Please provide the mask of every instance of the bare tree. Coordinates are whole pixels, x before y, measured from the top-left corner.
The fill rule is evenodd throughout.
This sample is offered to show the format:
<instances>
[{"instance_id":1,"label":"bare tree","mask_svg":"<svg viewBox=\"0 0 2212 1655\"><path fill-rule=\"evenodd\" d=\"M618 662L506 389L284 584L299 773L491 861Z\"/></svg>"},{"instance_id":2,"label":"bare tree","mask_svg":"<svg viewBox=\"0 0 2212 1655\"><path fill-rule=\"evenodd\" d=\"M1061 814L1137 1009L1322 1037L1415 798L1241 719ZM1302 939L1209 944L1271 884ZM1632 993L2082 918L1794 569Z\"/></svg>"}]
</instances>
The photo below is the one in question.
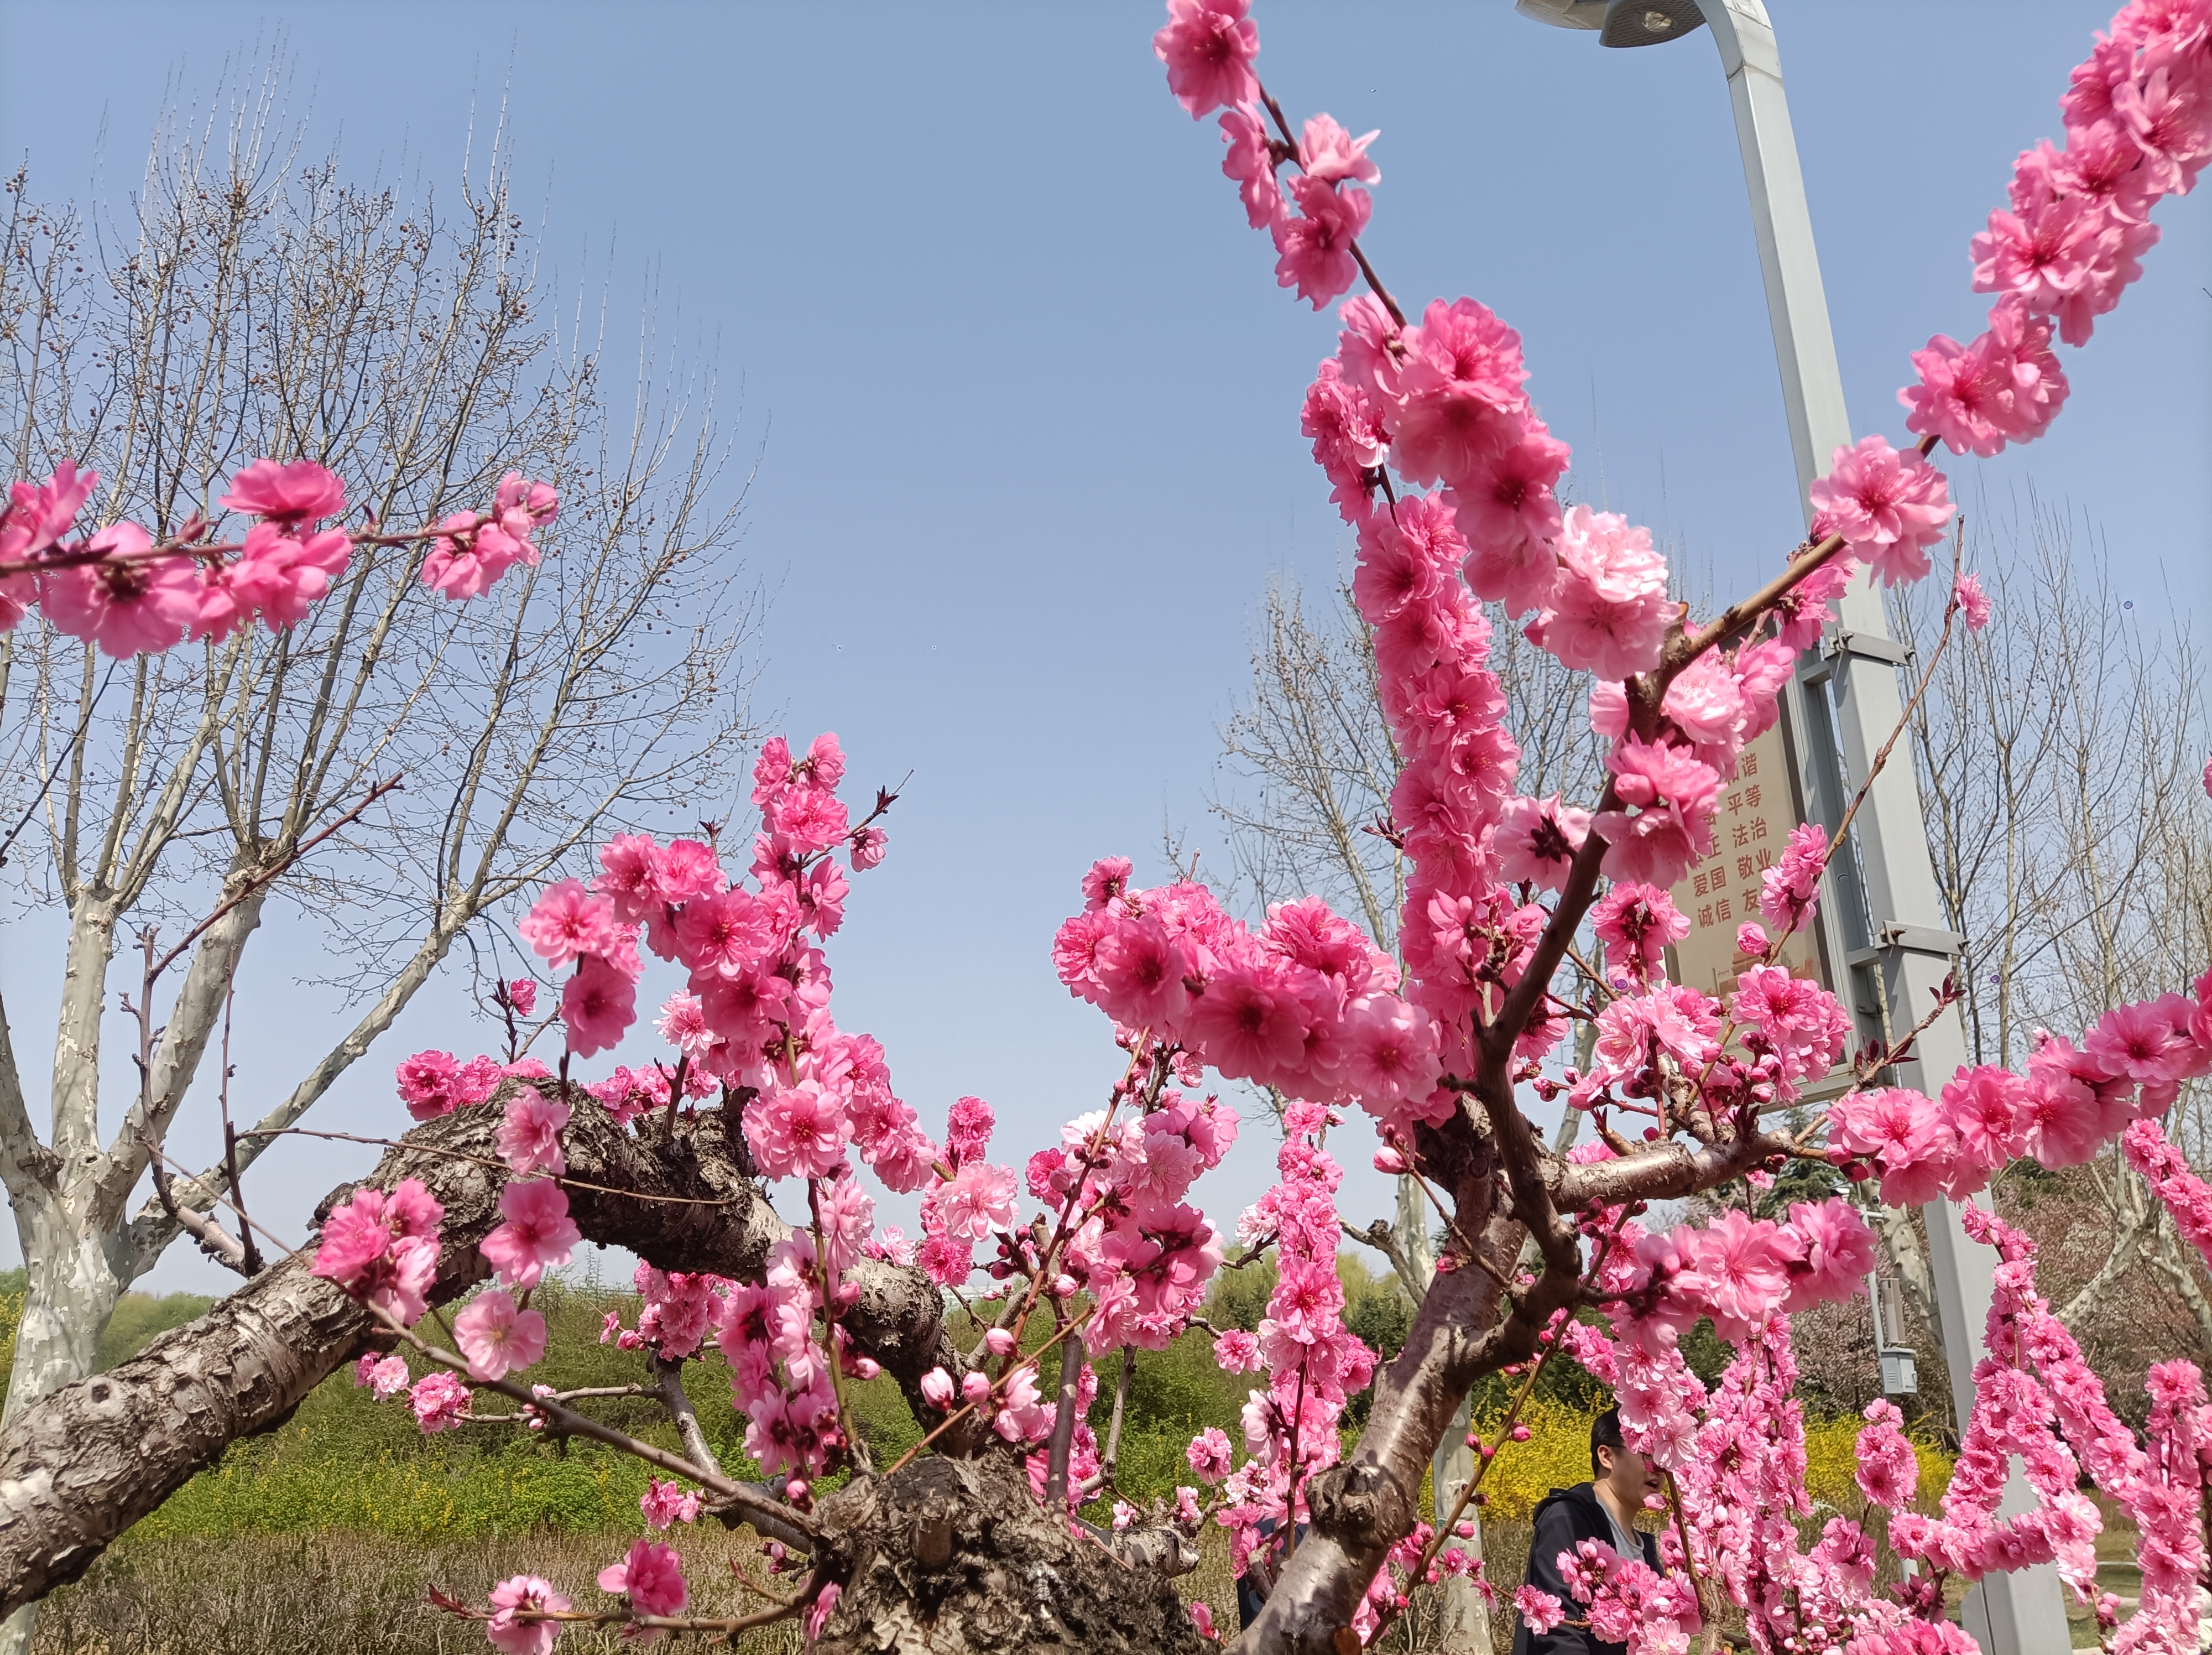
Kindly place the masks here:
<instances>
[{"instance_id":1,"label":"bare tree","mask_svg":"<svg viewBox=\"0 0 2212 1655\"><path fill-rule=\"evenodd\" d=\"M197 513L219 518L223 480L258 454L313 458L349 481L355 509L398 525L483 504L510 468L553 482L563 505L543 561L471 604L449 604L419 582L421 550L362 547L331 593L295 627L113 664L43 626L0 636L0 752L11 904L64 913L69 934L45 1139L33 1128L17 1056L0 1016L0 1163L30 1275L7 1416L88 1372L116 1298L230 1187L228 1165L175 1179L172 1202L133 1200L200 1071L247 943L278 894L313 912L330 946L325 973L359 1019L258 1123L266 1131L295 1123L389 1025L478 918L545 877L586 841L652 809L711 796L743 721L748 601L727 597L740 490L726 487L710 386L671 377L648 327L634 403L617 414L601 400L602 321L578 309L568 334L544 320L499 137L447 211L434 192L356 187L280 136L275 74L228 112L157 133L133 210L119 222L33 204L21 173L10 181L0 264L0 405L16 477L71 459L101 473L101 511L169 532ZM102 1141L99 1109L110 963L126 937L143 962L123 998L140 1015L139 1086L118 1130ZM234 1156L241 1172L270 1139L246 1137Z\"/></svg>"},{"instance_id":2,"label":"bare tree","mask_svg":"<svg viewBox=\"0 0 2212 1655\"><path fill-rule=\"evenodd\" d=\"M1948 655L1913 723L1912 740L1940 883L1954 928L1965 940L1962 1008L1977 1061L2014 1067L2025 1059L2037 1027L2082 1028L2110 1005L2152 997L2184 981L2212 946L2212 811L2200 782L2208 733L2201 660L2179 605L2140 611L2115 588L2108 552L2082 527L2032 494L2007 514L1978 518L1982 572L2001 618ZM2052 1262L2081 1262L2061 1312L2109 1371L2141 1367L2146 1302L2172 1297L2193 1336L2212 1348L2212 1299L2203 1269L2173 1233L2171 1216L2112 1147L2081 1172L2057 1176L2081 1183L2085 1200L2046 1205L2071 1217ZM2206 1086L2190 1083L2168 1114L2168 1135L2199 1165L2208 1159ZM1900 638L1925 642L1941 623L1917 592L1895 606Z\"/></svg>"}]
</instances>

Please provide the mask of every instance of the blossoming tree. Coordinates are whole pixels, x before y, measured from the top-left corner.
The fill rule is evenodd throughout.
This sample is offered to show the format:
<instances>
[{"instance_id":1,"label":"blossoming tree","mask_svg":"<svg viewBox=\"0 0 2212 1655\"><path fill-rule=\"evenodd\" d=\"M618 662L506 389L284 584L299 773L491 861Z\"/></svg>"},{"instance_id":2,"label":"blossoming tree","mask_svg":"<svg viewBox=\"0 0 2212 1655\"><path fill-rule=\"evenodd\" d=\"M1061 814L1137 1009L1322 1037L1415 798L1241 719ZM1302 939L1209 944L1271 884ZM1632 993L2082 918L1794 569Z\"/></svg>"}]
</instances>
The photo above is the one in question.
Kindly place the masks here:
<instances>
[{"instance_id":1,"label":"blossoming tree","mask_svg":"<svg viewBox=\"0 0 2212 1655\"><path fill-rule=\"evenodd\" d=\"M1832 838L1796 831L1738 942L1754 960L1725 1001L1666 978L1664 948L1685 927L1664 889L1708 849L1717 791L1850 579L1923 580L1954 516L1934 451L1990 453L2044 430L2068 391L2053 343L2081 344L2139 273L2150 208L2212 158L2212 5L2143 0L2125 7L2064 98L2068 147L2029 151L1976 255L1989 330L1915 352L1903 451L1873 435L1835 454L1812 534L1763 588L1701 622L1676 603L1644 530L1553 496L1568 456L1530 403L1519 337L1472 298L1402 310L1359 247L1378 173L1362 139L1319 115L1295 131L1252 73L1258 40L1243 0L1175 0L1154 45L1186 109L1220 119L1248 216L1274 239L1280 281L1320 307L1365 283L1305 400L1304 427L1360 551L1355 587L1401 754L1390 823L1412 864L1395 959L1316 898L1279 904L1249 927L1189 878L1141 887L1126 859L1097 861L1053 947L1060 979L1108 1017L1127 1066L1101 1105L1025 1156L1000 1157L989 1106L963 1098L935 1134L894 1091L884 1049L836 1023L828 953L856 877L883 857L888 793L854 820L834 737L762 751L750 842L613 837L592 877L545 888L520 933L561 985L559 1060L421 1053L398 1076L419 1127L325 1210L319 1237L131 1364L46 1398L0 1438L0 1603L24 1603L74 1572L235 1434L269 1422L343 1361L434 1432L471 1419L608 1443L665 1471L641 1503L654 1535L715 1516L767 1536L766 1574L698 1568L706 1537L637 1538L595 1584L516 1575L480 1603L440 1598L505 1651L547 1652L573 1623L725 1635L787 1617L832 1650L1193 1647L1217 1630L1168 1586L1201 1524L1226 1527L1237 1563L1266 1548L1280 1578L1241 1649L1343 1652L1374 1641L1421 1583L1474 1568L1455 1539L1481 1483L1437 1524L1417 1508L1422 1473L1473 1382L1570 1356L1618 1390L1626 1435L1663 1470L1662 1574L1593 1546L1562 1558L1568 1597L1520 1593L1522 1616L1673 1655L1737 1621L1759 1651L1929 1655L1972 1647L1942 1613L1946 1582L2053 1561L2125 1652L2194 1648L2212 1422L2199 1370L2180 1359L2152 1368L2147 1435L2130 1433L2035 1287L2032 1244L1973 1198L2014 1157L2073 1165L2117 1137L2191 1243L2212 1257L2212 1192L2163 1137L2160 1117L2212 1062L2212 974L2037 1044L2022 1072L1978 1065L1927 1097L1886 1083L1913 1036L1850 1054L1844 1009L1776 962L1814 909ZM1875 1536L1839 1514L1812 1540L1790 1315L1858 1292L1875 1242L1844 1200L1648 1231L1648 1206L1808 1164L1837 1169L1902 1205L1947 1192L2001 1259L1977 1402L1938 1514L1915 1510L1917 1463L1887 1403L1869 1409L1857 1481L1916 1574L1878 1592ZM1115 1443L1089 1424L1103 1354L1160 1347L1193 1325L1231 1244L1187 1197L1232 1142L1235 1117L1202 1090L1208 1072L1285 1097L1279 1181L1236 1222L1238 1249L1274 1248L1280 1274L1260 1329L1217 1336L1221 1366L1255 1376L1237 1444L1212 1428L1188 1445L1193 1482L1152 1512L1120 1500L1111 1530L1079 1515L1114 1494ZM1381 1170L1415 1179L1445 1238L1404 1348L1385 1365L1344 1327L1331 1129L1353 1108L1376 1121ZM531 1291L585 1238L638 1250L639 1320L610 1323L681 1433L681 1453L629 1437L528 1375L547 1337ZM1539 648L1597 678L1588 715L1607 744L1606 782L1587 806L1521 794L1479 599L1503 604ZM2097 1588L2088 1477L2142 1533L2142 1606L2124 1626ZM845 1387L881 1372L896 1379L927 1434L894 1465L877 1464ZM716 1462L685 1384L702 1362L728 1384L760 1482ZM582 1076L635 1025L649 957L672 973L651 1062ZM1587 1114L1593 1141L1555 1154L1522 1109L1532 1094ZM1715 1386L1691 1372L1678 1341L1706 1319L1734 1355ZM922 1198L920 1240L876 1227L869 1183ZM1954 573L1944 634L1992 621L1980 587ZM1803 1089L1843 1064L1849 1092L1802 1125ZM1339 1425L1348 1397L1373 1386L1366 1427L1347 1451ZM1577 1025L1595 1031L1588 1065L1557 1062ZM2015 1458L2035 1503L2000 1514ZM1480 1463L1526 1435L1507 1414Z\"/></svg>"}]
</instances>

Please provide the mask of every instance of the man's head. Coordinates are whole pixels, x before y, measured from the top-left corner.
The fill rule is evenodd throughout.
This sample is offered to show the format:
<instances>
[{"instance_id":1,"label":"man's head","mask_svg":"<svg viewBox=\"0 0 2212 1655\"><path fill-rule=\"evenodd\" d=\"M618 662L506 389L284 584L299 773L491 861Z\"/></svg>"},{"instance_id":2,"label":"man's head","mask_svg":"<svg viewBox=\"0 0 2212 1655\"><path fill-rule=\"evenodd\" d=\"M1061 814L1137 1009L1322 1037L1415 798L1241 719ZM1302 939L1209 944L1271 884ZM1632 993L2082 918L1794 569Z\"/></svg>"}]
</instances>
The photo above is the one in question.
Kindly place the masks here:
<instances>
[{"instance_id":1,"label":"man's head","mask_svg":"<svg viewBox=\"0 0 2212 1655\"><path fill-rule=\"evenodd\" d=\"M1641 1506L1647 1494L1661 1491L1663 1486L1658 1469L1624 1444L1618 1408L1606 1409L1592 1422L1591 1451L1594 1483L1609 1488L1622 1510L1632 1512Z\"/></svg>"}]
</instances>

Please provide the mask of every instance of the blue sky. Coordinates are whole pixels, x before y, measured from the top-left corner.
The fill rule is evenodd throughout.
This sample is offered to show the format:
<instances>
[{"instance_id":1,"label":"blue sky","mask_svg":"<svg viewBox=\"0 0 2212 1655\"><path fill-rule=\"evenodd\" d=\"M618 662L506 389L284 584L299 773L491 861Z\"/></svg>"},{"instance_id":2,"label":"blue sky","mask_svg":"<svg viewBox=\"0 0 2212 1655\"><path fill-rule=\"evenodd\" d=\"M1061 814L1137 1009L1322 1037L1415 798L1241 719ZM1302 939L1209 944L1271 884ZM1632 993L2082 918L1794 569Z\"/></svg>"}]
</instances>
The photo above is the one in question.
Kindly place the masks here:
<instances>
[{"instance_id":1,"label":"blue sky","mask_svg":"<svg viewBox=\"0 0 2212 1655\"><path fill-rule=\"evenodd\" d=\"M1335 518L1296 429L1299 396L1334 327L1273 287L1271 248L1243 223L1214 133L1175 105L1149 48L1153 3L971 6L36 4L0 0L0 161L27 158L46 197L125 186L172 77L187 105L207 97L226 61L279 47L311 155L341 139L347 172L453 178L467 131L507 94L523 200L543 205L545 271L567 295L610 283L617 315L657 289L664 337L716 365L761 453L744 557L775 587L760 707L798 738L834 727L852 753L854 794L913 771L884 867L860 879L833 952L840 1022L884 1039L899 1088L933 1126L962 1092L993 1100L1010 1156L1098 1099L1118 1068L1104 1024L1054 981L1048 942L1094 856L1124 852L1155 876L1164 823L1216 844L1204 806L1261 588L1273 570L1325 581L1340 553ZM1262 0L1261 70L1295 119L1321 110L1382 136L1370 253L1402 301L1473 294L1522 331L1540 411L1574 449L1576 495L1646 521L1699 585L1739 590L1773 568L1801 523L1732 121L1710 34L1638 52L1529 23L1502 0L1323 6ZM1855 429L1903 435L1893 392L1929 334L1978 329L1966 243L2002 192L2016 150L2059 130L2054 100L2110 10L2106 0L1993 0L1947 5L1771 0ZM2029 486L2107 536L2136 616L2205 612L2212 573L2212 213L2202 194L2164 204L2146 278L2067 364L2074 398L2047 440L1996 461L1948 461L1968 508L2001 514ZM274 1096L343 1025L337 1009L291 983L315 939L294 918L257 941L241 983L240 1096ZM483 1041L434 988L310 1123L376 1133L404 1126L388 1076L405 1050ZM26 1069L44 1071L56 952L45 927L14 922L0 945L0 981ZM248 1182L276 1226L296 1237L316 1196L366 1166L365 1152L294 1145ZM1200 1194L1224 1222L1271 1178L1272 1134L1259 1127ZM1388 1208L1354 1134L1343 1209L1360 1223ZM173 1249L152 1284L221 1287L212 1266Z\"/></svg>"}]
</instances>

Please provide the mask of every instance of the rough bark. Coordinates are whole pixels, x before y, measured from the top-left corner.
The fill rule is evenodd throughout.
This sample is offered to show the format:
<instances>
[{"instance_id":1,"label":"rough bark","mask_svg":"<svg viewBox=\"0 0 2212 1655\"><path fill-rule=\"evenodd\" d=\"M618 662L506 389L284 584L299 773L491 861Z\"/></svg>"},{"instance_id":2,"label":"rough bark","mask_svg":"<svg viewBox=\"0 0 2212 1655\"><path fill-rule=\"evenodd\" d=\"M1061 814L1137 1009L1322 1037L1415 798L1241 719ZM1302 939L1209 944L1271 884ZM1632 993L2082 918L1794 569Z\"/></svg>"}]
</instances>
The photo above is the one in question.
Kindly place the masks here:
<instances>
[{"instance_id":1,"label":"rough bark","mask_svg":"<svg viewBox=\"0 0 2212 1655\"><path fill-rule=\"evenodd\" d=\"M116 1537L241 1437L282 1424L313 1386L380 1336L370 1316L336 1287L312 1275L306 1248L278 1263L196 1322L161 1336L131 1362L64 1387L26 1407L0 1438L0 1612L11 1611L77 1577ZM661 1268L757 1279L771 1247L791 1231L728 1155L720 1110L665 1125L655 1117L634 1136L580 1092L565 1141L570 1177L625 1194L571 1189L571 1211L586 1240L629 1247ZM404 1177L419 1177L445 1206L444 1250L434 1301L450 1300L487 1274L476 1244L500 1220L496 1197L507 1177L492 1143L502 1110L496 1104L462 1111L412 1131L365 1182L387 1188ZM860 1301L840 1319L859 1344L900 1380L919 1409L918 1379L933 1365L959 1371L959 1355L943 1329L941 1299L921 1273L864 1259L853 1273ZM326 1198L322 1213L358 1186L345 1185Z\"/></svg>"},{"instance_id":2,"label":"rough bark","mask_svg":"<svg viewBox=\"0 0 2212 1655\"><path fill-rule=\"evenodd\" d=\"M1165 1573L1132 1567L1049 1518L1032 1496L1021 1460L995 1449L974 1460L924 1456L889 1478L860 1478L823 1502L818 1515L830 1534L820 1562L845 1588L817 1646L821 1655L933 1655L949 1650L985 1655L1053 1650L1173 1655L1202 1648L1187 1611Z\"/></svg>"}]
</instances>

